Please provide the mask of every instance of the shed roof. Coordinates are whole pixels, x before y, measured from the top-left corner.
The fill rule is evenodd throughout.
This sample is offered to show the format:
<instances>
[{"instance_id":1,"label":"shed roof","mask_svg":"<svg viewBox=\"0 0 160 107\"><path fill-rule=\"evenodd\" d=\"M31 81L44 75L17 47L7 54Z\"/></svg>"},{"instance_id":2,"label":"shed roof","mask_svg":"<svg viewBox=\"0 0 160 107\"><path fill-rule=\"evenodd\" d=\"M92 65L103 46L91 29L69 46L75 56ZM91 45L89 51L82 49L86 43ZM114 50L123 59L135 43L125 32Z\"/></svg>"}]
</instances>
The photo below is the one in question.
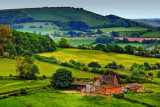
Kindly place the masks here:
<instances>
[{"instance_id":1,"label":"shed roof","mask_svg":"<svg viewBox=\"0 0 160 107\"><path fill-rule=\"evenodd\" d=\"M141 87L142 85L135 83L131 83L133 84L128 84L129 87Z\"/></svg>"}]
</instances>

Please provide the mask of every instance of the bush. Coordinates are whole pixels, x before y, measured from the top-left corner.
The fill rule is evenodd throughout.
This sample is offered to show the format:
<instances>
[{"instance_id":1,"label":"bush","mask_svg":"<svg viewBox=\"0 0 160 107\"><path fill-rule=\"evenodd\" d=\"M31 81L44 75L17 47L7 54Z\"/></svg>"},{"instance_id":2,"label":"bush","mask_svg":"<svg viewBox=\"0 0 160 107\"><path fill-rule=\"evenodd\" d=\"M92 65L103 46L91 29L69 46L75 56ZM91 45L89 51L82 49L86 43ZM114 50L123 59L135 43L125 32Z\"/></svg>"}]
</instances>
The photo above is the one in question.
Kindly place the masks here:
<instances>
[{"instance_id":1,"label":"bush","mask_svg":"<svg viewBox=\"0 0 160 107\"><path fill-rule=\"evenodd\" d=\"M157 72L157 77L160 78L160 71Z\"/></svg>"},{"instance_id":2,"label":"bush","mask_svg":"<svg viewBox=\"0 0 160 107\"><path fill-rule=\"evenodd\" d=\"M45 79L47 78L46 75L43 75L42 78Z\"/></svg>"},{"instance_id":3,"label":"bush","mask_svg":"<svg viewBox=\"0 0 160 107\"><path fill-rule=\"evenodd\" d=\"M114 61L113 62L108 64L108 65L105 66L105 68L117 69L118 67L117 63ZM123 65L120 65L120 67L123 67Z\"/></svg>"},{"instance_id":4,"label":"bush","mask_svg":"<svg viewBox=\"0 0 160 107\"><path fill-rule=\"evenodd\" d=\"M89 71L89 70L86 66L82 68L84 72L85 71Z\"/></svg>"},{"instance_id":5,"label":"bush","mask_svg":"<svg viewBox=\"0 0 160 107\"><path fill-rule=\"evenodd\" d=\"M98 62L92 62L88 64L88 67L92 67L101 68L101 66L102 65L98 64Z\"/></svg>"},{"instance_id":6,"label":"bush","mask_svg":"<svg viewBox=\"0 0 160 107\"><path fill-rule=\"evenodd\" d=\"M148 73L149 76L153 76L154 72L153 73L152 71Z\"/></svg>"},{"instance_id":7,"label":"bush","mask_svg":"<svg viewBox=\"0 0 160 107\"><path fill-rule=\"evenodd\" d=\"M0 76L0 80L3 80L3 76Z\"/></svg>"},{"instance_id":8,"label":"bush","mask_svg":"<svg viewBox=\"0 0 160 107\"><path fill-rule=\"evenodd\" d=\"M117 93L119 94L114 94L115 97L119 98L123 98L124 97L124 93Z\"/></svg>"},{"instance_id":9,"label":"bush","mask_svg":"<svg viewBox=\"0 0 160 107\"><path fill-rule=\"evenodd\" d=\"M25 95L28 93L26 89L25 88L21 88L23 89L20 89L20 94Z\"/></svg>"}]
</instances>

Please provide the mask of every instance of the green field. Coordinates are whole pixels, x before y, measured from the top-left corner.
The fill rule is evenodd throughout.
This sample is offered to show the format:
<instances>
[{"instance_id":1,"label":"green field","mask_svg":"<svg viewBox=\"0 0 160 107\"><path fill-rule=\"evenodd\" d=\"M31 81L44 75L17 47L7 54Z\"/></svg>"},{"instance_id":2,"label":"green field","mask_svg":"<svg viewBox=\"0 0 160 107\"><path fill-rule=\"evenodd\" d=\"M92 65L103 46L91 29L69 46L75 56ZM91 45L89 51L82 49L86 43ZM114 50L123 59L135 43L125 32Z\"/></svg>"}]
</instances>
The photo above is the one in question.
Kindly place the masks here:
<instances>
[{"instance_id":1,"label":"green field","mask_svg":"<svg viewBox=\"0 0 160 107\"><path fill-rule=\"evenodd\" d=\"M100 51L94 50L90 50L74 49L56 49L58 50L54 52L42 53L40 55L49 57L50 56L54 56L58 59L64 62L65 61L70 61L68 60L72 59L76 61L78 61L82 63L88 64L92 61L95 61L100 63L103 67L109 63L113 61L115 61L119 64L123 64L124 66L128 68L134 63L138 63L143 64L145 62L147 62L153 64L157 62L160 62L160 59L154 58L141 57L132 55L124 54L115 53L109 52L111 53L107 53Z\"/></svg>"},{"instance_id":2,"label":"green field","mask_svg":"<svg viewBox=\"0 0 160 107\"><path fill-rule=\"evenodd\" d=\"M126 95L132 99L142 102L144 102L151 105L155 107L159 107L160 103L160 98L159 100L160 96L160 93L146 93L142 94L128 94Z\"/></svg>"},{"instance_id":3,"label":"green field","mask_svg":"<svg viewBox=\"0 0 160 107\"><path fill-rule=\"evenodd\" d=\"M77 78L90 78L92 79L93 77L99 75L97 74L91 73L78 70L70 68L57 65L43 62L36 61L37 66L38 65L40 72L40 76L44 75L48 76L52 76L53 72L54 74L58 68L66 68L72 71L73 76ZM0 60L0 76L9 76L10 74L14 75L18 75L16 71L16 60L11 59L7 59L3 58L1 59Z\"/></svg>"},{"instance_id":4,"label":"green field","mask_svg":"<svg viewBox=\"0 0 160 107\"><path fill-rule=\"evenodd\" d=\"M118 31L144 31L149 30L147 28L135 27L126 28L124 27L115 27L111 28L103 28L99 29L101 30L104 32L109 31L107 32ZM92 30L97 31L98 29L94 29Z\"/></svg>"},{"instance_id":5,"label":"green field","mask_svg":"<svg viewBox=\"0 0 160 107\"><path fill-rule=\"evenodd\" d=\"M109 98L110 97L106 98L101 96L82 96L82 95L78 93L72 94L66 93L60 92L62 93L56 93L58 92L50 89L46 89L48 90L44 90L36 91L35 93L28 95L24 96L12 97L5 99L0 100L0 106L7 107L11 107L13 103L15 107L21 107L31 106L36 107L72 107L107 107L135 107L135 106L139 107L143 107L143 105L141 104L134 103L130 101L126 101L125 99L118 99L113 97Z\"/></svg>"},{"instance_id":6,"label":"green field","mask_svg":"<svg viewBox=\"0 0 160 107\"><path fill-rule=\"evenodd\" d=\"M10 91L17 90L23 88L30 88L34 87L41 86L49 85L50 83L50 81L48 80L36 80L32 81L22 80L0 80L0 91L1 89L0 93L9 92Z\"/></svg>"},{"instance_id":7,"label":"green field","mask_svg":"<svg viewBox=\"0 0 160 107\"><path fill-rule=\"evenodd\" d=\"M79 37L67 38L65 37L71 45L83 45L81 44L89 45L94 42L96 38L92 37ZM52 37L53 40L57 43L59 40L60 42L61 37Z\"/></svg>"},{"instance_id":8,"label":"green field","mask_svg":"<svg viewBox=\"0 0 160 107\"><path fill-rule=\"evenodd\" d=\"M160 38L160 31L151 31L153 32L148 32L140 36L141 37L156 38Z\"/></svg>"}]
</instances>

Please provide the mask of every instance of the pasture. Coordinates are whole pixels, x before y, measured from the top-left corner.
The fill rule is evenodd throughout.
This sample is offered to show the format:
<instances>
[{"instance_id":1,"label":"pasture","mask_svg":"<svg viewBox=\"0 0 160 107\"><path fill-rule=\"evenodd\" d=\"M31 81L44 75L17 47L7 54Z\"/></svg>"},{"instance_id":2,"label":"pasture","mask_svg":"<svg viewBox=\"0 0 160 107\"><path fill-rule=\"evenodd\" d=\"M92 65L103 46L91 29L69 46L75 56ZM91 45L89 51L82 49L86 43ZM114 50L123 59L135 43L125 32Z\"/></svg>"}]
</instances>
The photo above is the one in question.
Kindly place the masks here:
<instances>
[{"instance_id":1,"label":"pasture","mask_svg":"<svg viewBox=\"0 0 160 107\"><path fill-rule=\"evenodd\" d=\"M31 88L41 86L49 85L50 83L50 81L48 80L36 80L32 81L22 80L0 80L0 91L1 89L0 93L8 92L21 89L22 88Z\"/></svg>"},{"instance_id":2,"label":"pasture","mask_svg":"<svg viewBox=\"0 0 160 107\"><path fill-rule=\"evenodd\" d=\"M61 62L70 61L68 60L72 59L76 61L80 61L78 62L85 63L87 65L91 62L93 61L98 62L103 66L101 67L103 67L109 63L113 61L115 61L119 64L123 64L126 68L130 68L133 63L137 63L142 64L145 62L147 62L151 64L153 64L157 62L160 62L160 59L154 58L150 58L137 56L125 54L114 53L110 52L111 53L106 53L101 51L95 50L76 49L64 49L60 48L56 50L58 51L52 52L42 53L38 55L49 57L51 56L55 56L56 58L57 59L63 61Z\"/></svg>"},{"instance_id":3,"label":"pasture","mask_svg":"<svg viewBox=\"0 0 160 107\"><path fill-rule=\"evenodd\" d=\"M39 107L39 105L42 107L90 107L91 105L95 107L107 107L105 106L114 107L132 107L137 106L144 107L142 104L134 103L130 101L128 101L124 99L118 99L114 97L95 96L83 96L79 93L67 93L59 92L55 90L51 89L47 89L45 90L41 90L37 91L32 94L31 94L24 96L12 97L5 99L0 100L0 106L3 106L8 107L12 106L12 104L17 107L24 107L28 106ZM66 103L61 103L64 102Z\"/></svg>"},{"instance_id":4,"label":"pasture","mask_svg":"<svg viewBox=\"0 0 160 107\"><path fill-rule=\"evenodd\" d=\"M71 45L83 45L81 44L89 45L94 42L96 38L92 37L77 37L69 38L65 37ZM59 40L60 42L61 37L52 37L53 40L57 43Z\"/></svg>"},{"instance_id":5,"label":"pasture","mask_svg":"<svg viewBox=\"0 0 160 107\"><path fill-rule=\"evenodd\" d=\"M91 72L86 72L82 71L67 67L60 66L55 64L46 63L44 62L36 61L36 63L35 63L39 68L40 74L39 76L45 75L48 76L52 76L53 72L54 74L58 68L65 68L70 70L75 78L88 78L92 79L93 77L98 75L99 74L89 73ZM0 76L9 76L10 74L14 75L18 75L18 73L16 71L16 60L11 59L1 58L0 61Z\"/></svg>"},{"instance_id":6,"label":"pasture","mask_svg":"<svg viewBox=\"0 0 160 107\"><path fill-rule=\"evenodd\" d=\"M125 95L132 99L139 101L142 103L143 103L143 102L151 105L155 107L158 107L160 104L160 98L159 100L160 96L160 93L146 93L140 94L136 93L134 94L129 94Z\"/></svg>"},{"instance_id":7,"label":"pasture","mask_svg":"<svg viewBox=\"0 0 160 107\"><path fill-rule=\"evenodd\" d=\"M148 32L140 36L140 37L153 38L160 38L160 31L151 31L153 32Z\"/></svg>"},{"instance_id":8,"label":"pasture","mask_svg":"<svg viewBox=\"0 0 160 107\"><path fill-rule=\"evenodd\" d=\"M124 27L114 27L112 28L101 28L100 30L104 31L102 32L106 32L109 31L107 32L118 31L144 31L149 30L147 28L135 27L126 28ZM97 31L99 29L93 29L93 31Z\"/></svg>"}]
</instances>

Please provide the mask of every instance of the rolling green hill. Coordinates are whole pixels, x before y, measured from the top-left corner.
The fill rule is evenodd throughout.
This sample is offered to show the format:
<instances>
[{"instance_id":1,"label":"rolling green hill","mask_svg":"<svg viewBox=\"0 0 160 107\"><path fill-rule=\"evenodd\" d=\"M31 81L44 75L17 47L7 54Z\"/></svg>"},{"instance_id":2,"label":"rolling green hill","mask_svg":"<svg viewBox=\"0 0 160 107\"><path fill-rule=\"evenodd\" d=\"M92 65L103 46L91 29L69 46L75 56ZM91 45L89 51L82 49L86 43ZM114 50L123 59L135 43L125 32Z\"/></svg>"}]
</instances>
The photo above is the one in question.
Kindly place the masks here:
<instances>
[{"instance_id":1,"label":"rolling green hill","mask_svg":"<svg viewBox=\"0 0 160 107\"><path fill-rule=\"evenodd\" d=\"M40 75L39 76L45 75L48 76L52 76L52 74L56 72L57 69L61 68L65 68L70 70L75 78L88 78L92 79L93 77L98 75L99 74L89 73L91 72L86 72L74 69L67 67L62 66L54 64L47 63L38 61L36 61L36 65L38 66L40 71ZM2 58L0 60L0 76L9 76L10 74L14 75L18 75L18 73L16 71L16 60L12 59Z\"/></svg>"},{"instance_id":2,"label":"rolling green hill","mask_svg":"<svg viewBox=\"0 0 160 107\"><path fill-rule=\"evenodd\" d=\"M85 63L87 65L91 62L93 61L98 62L103 66L101 67L103 67L109 63L113 61L115 61L119 64L123 64L126 68L130 68L133 63L137 63L142 64L145 62L147 62L153 64L159 62L160 62L160 59L156 58L152 58L142 57L132 55L124 54L115 53L109 52L111 53L106 53L101 51L93 50L74 49L64 49L60 48L58 49L54 52L42 53L39 55L48 57L53 56L57 57L55 58L62 61L70 61L68 60L72 59L76 61L80 61L78 62Z\"/></svg>"},{"instance_id":3,"label":"rolling green hill","mask_svg":"<svg viewBox=\"0 0 160 107\"><path fill-rule=\"evenodd\" d=\"M62 7L46 7L44 8L33 8L21 9L3 10L0 11L0 23L3 24L13 24L17 23L34 22L49 22L58 21L62 22L77 21L85 22L88 26L93 27L150 27L150 26L136 22L126 19L113 15L104 16L88 11L85 10L81 8Z\"/></svg>"}]
</instances>

